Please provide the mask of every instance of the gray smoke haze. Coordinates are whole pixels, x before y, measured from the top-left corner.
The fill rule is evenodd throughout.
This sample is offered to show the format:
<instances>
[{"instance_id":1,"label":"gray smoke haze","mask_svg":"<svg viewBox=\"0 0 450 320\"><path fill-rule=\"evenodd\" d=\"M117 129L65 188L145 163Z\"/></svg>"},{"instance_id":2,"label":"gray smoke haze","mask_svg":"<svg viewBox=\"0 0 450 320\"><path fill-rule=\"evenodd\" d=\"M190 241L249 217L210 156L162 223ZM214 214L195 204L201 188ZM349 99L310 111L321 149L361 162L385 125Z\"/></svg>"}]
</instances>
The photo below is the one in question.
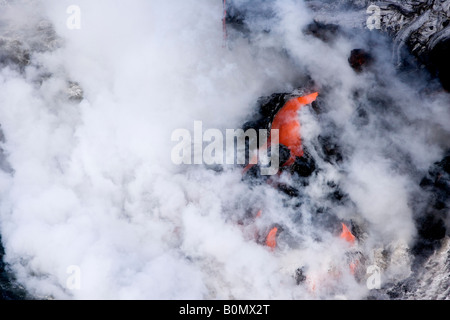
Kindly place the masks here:
<instances>
[{"instance_id":1,"label":"gray smoke haze","mask_svg":"<svg viewBox=\"0 0 450 320\"><path fill-rule=\"evenodd\" d=\"M368 265L377 263L379 250L388 249L392 252L383 274L383 281L394 281L409 277L411 265L409 250L417 234L414 224L414 199L422 174L450 148L449 97L441 92L429 95L419 90L427 86L427 79L407 84L395 71L384 37L344 34L328 44L301 31L312 19L302 0L263 2L272 15L262 20L256 13L248 15L253 36L246 38L229 32L229 45L223 46L221 1L194 0L162 1L79 0L75 1L49 0L5 3L0 15L2 38L20 38L24 49L31 52L30 62L21 70L8 64L0 70L0 122L5 138L2 148L10 168L0 171L0 231L5 249L5 258L18 280L31 294L39 298L74 299L252 299L363 298L369 293L365 281L357 282L348 269L348 244L316 221L313 212L323 206L326 214L344 221L356 220L364 229L367 239L356 248L368 257ZM277 92L291 92L308 75L318 85L323 113L317 114L310 108L303 108L300 114L304 142L321 169L302 190L303 204L300 208L288 205L293 201L268 185L251 185L243 181L240 168L228 166L218 173L203 166L179 167L171 163L171 133L178 128L192 129L195 120L202 120L204 128L240 128L252 113L258 97ZM347 64L350 50L371 42L376 60L371 72L357 73ZM344 159L339 165L324 161L317 141L319 136L333 135L342 147ZM281 238L275 252L256 242L255 231L268 229L274 223L283 225L290 237ZM68 5L75 4L81 8L81 30L71 30L66 27ZM349 199L337 206L328 197L330 180L339 186ZM79 266L81 283L76 291L67 287L68 267ZM83 100L75 102L67 98L67 83L77 82L83 90ZM300 266L307 266L309 284L298 287L293 275ZM238 223L261 208L264 215L250 224ZM339 270L340 277L329 277L330 269ZM295 183L285 174L279 178L288 184ZM355 117L362 108L365 118ZM48 31L43 39L41 28Z\"/></svg>"}]
</instances>

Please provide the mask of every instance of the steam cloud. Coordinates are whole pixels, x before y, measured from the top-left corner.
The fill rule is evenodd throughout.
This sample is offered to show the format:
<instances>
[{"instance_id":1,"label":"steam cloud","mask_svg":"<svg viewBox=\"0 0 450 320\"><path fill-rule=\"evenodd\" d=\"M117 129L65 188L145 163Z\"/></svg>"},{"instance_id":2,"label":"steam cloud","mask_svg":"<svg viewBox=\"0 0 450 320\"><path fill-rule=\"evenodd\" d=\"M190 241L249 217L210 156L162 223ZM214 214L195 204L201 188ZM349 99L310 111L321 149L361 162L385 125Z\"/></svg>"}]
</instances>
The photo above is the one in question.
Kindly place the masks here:
<instances>
[{"instance_id":1,"label":"steam cloud","mask_svg":"<svg viewBox=\"0 0 450 320\"><path fill-rule=\"evenodd\" d=\"M273 12L269 18L249 12L248 21L253 33L247 38L229 31L229 46L223 46L222 2L202 0L164 1L76 0L82 15L81 30L68 30L66 9L72 2L51 0L39 2L10 2L0 14L2 32L11 31L11 37L20 37L31 52L30 63L21 71L7 64L0 71L0 122L6 140L2 145L9 167L0 172L0 225L6 260L18 281L35 297L87 299L241 299L363 298L369 293L364 281L358 284L347 268L346 254L349 246L338 238L339 221L357 221L367 236L359 249L375 265L380 250L390 249L390 260L383 272L383 282L404 279L411 273L410 248L416 236L414 199L421 177L449 146L449 95L425 92L428 78L407 83L392 65L387 40L374 34L342 35L328 43L301 32L312 20L302 0L275 1L262 7ZM290 92L304 85L309 75L319 90L322 113L303 107L300 116L304 143L321 168L301 190L302 206L290 205L295 201L268 185L243 182L240 169L229 166L218 172L202 166L178 167L171 162L171 133L178 128L191 129L195 120L202 120L204 128L240 128L253 112L258 98L276 92ZM364 44L376 58L370 72L355 73L348 63L349 51ZM340 277L316 289L295 284L295 269L304 266L309 270L309 278L322 285L322 274L329 274L330 265L342 271ZM255 229L264 230L274 223L285 226L276 252L256 242ZM330 136L342 147L343 162L324 162L318 143L319 136ZM55 29L54 48L37 49L40 38L36 26L43 26L48 20ZM66 98L67 83L75 80L83 89L83 100L76 103ZM79 266L81 283L78 291L67 288L68 266ZM337 204L329 199L331 181L345 193L347 200ZM248 214L262 209L262 219L245 224ZM295 184L290 176L280 176L288 184ZM320 206L325 212L318 217L315 213ZM236 1L237 5L246 6L246 1Z\"/></svg>"}]
</instances>

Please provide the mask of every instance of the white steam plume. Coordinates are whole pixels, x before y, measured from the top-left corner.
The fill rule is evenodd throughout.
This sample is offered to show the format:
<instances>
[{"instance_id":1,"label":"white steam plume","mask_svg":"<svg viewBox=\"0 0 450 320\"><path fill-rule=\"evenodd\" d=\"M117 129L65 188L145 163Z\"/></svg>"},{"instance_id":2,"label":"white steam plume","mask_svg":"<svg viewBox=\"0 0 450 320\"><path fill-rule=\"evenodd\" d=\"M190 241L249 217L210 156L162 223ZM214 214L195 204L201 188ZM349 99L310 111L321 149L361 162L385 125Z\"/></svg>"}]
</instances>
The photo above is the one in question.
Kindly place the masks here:
<instances>
[{"instance_id":1,"label":"white steam plume","mask_svg":"<svg viewBox=\"0 0 450 320\"><path fill-rule=\"evenodd\" d=\"M202 0L164 1L76 0L81 12L81 30L68 30L66 9L73 2L52 0L35 3L33 10L25 11L31 4L13 4L0 17L15 22L9 27L24 31L23 39L35 37L30 26L44 18L51 22L61 40L55 50L34 52L24 73L5 66L0 73L0 121L5 137L4 150L13 172L0 172L0 224L6 259L20 283L36 297L87 299L272 299L331 298L340 293L348 298L362 298L369 292L364 283L357 283L348 270L345 257L348 247L338 236L313 223L313 209L326 204L327 181L334 180L348 195L351 201L328 211L340 219L361 221L369 237L361 249L371 258L375 249L392 246L403 249L413 241L415 234L410 198L420 173L441 155L443 147L449 147L441 133L448 135L444 95L428 101L410 98L419 94L398 79L388 61L378 60L381 81L371 74L356 74L346 62L356 40L343 37L330 45L298 31L312 21L302 1L274 1L273 8L277 21L270 31L252 39L233 38L229 48L223 46L221 1ZM276 92L290 92L307 73L328 93L323 99L328 111L318 117L309 107L301 112L304 140L322 169L302 191L307 200L300 209L285 204L291 201L268 185L251 186L242 180L240 168L228 167L221 173L200 166L178 167L171 162L171 132L179 127L191 130L195 120L202 120L204 128L237 129L247 120L258 97ZM337 134L347 157L342 166L334 166L322 160L316 147L317 134ZM280 242L280 250L272 251L256 242L253 236L255 228L263 230L274 223L282 223L293 239ZM392 97L399 114L382 113L370 104L370 94ZM318 284L330 281L323 289L297 285L293 275L300 266L309 266L310 280ZM62 97L67 81L76 81L83 88L84 98L78 105ZM364 128L351 122L360 101L368 104L369 122ZM406 258L403 263L386 270L385 276L400 279L409 275L409 264ZM80 288L72 291L67 285L69 266L79 266ZM249 211L256 212L263 208L263 217L249 225L239 225ZM329 272L330 264L344 271L340 279L321 280ZM267 27L254 16L254 29ZM43 70L52 75L37 84ZM389 52L380 49L376 57L387 57ZM323 123L333 123L337 128L335 133ZM358 101L354 97L355 91L363 92Z\"/></svg>"}]
</instances>

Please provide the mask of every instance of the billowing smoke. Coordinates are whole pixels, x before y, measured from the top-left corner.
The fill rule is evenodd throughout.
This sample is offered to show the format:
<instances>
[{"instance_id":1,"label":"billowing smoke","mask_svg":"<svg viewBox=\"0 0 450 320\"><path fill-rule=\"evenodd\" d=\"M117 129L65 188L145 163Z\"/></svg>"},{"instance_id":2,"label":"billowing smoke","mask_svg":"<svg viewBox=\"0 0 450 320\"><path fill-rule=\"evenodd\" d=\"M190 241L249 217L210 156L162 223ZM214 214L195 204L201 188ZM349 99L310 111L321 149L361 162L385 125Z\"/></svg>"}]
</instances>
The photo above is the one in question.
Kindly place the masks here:
<instances>
[{"instance_id":1,"label":"billowing smoke","mask_svg":"<svg viewBox=\"0 0 450 320\"><path fill-rule=\"evenodd\" d=\"M365 298L371 294L366 272L372 265L380 268L381 286L407 279L413 272L413 249L418 238L417 223L427 200L419 184L431 165L442 158L450 140L448 94L439 91L425 73L404 74L394 67L387 37L366 31L356 35L345 30L333 32L327 41L311 33L312 14L301 0L262 1L258 9L248 1L234 1L235 9L245 13L245 22L227 30L227 38L224 42L222 1L193 0L175 1L59 1L4 2L0 17L1 64L0 79L0 122L4 137L0 186L0 232L5 250L4 260L16 280L32 297L66 299L248 299ZM304 146L317 165L315 172L307 179L284 173L272 180L296 191L294 196L256 178L243 179L241 166L225 165L219 169L200 165L176 166L171 159L173 130L184 128L193 132L194 121L202 121L203 128L238 129L255 116L258 98L277 92L302 93L317 89L319 97L314 105L301 108L300 119ZM371 54L370 62L364 71L355 71L348 62L352 50L362 48ZM276 249L264 245L264 238L273 226L279 227ZM359 238L353 245L340 238L343 222ZM79 10L79 26L70 29L71 4Z\"/></svg>"}]
</instances>

